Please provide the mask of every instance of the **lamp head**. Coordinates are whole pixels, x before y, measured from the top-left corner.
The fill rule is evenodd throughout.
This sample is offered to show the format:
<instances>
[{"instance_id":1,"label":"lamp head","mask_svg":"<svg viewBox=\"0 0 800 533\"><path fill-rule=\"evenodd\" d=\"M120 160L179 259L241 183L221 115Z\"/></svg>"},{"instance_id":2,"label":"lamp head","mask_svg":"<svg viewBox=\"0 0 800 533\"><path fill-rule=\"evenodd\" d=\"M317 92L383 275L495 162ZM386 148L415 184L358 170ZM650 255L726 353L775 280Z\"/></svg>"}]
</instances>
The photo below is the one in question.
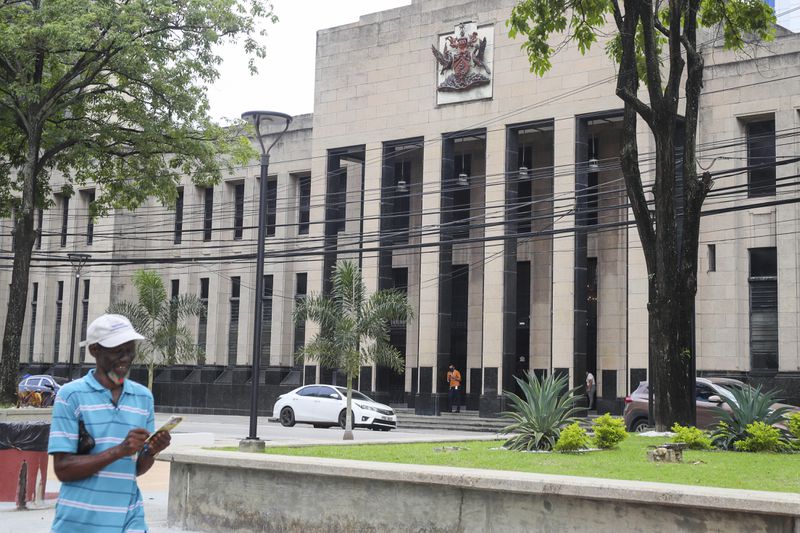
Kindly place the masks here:
<instances>
[{"instance_id":1,"label":"lamp head","mask_svg":"<svg viewBox=\"0 0 800 533\"><path fill-rule=\"evenodd\" d=\"M284 113L271 111L258 110L242 112L241 118L251 124L255 127L256 135L262 150L262 154L267 154L281 136L287 131L292 119L290 115ZM266 134L261 130L265 130L271 125L279 125L285 124L284 130L276 136L275 140L269 148L265 148L263 139Z\"/></svg>"}]
</instances>

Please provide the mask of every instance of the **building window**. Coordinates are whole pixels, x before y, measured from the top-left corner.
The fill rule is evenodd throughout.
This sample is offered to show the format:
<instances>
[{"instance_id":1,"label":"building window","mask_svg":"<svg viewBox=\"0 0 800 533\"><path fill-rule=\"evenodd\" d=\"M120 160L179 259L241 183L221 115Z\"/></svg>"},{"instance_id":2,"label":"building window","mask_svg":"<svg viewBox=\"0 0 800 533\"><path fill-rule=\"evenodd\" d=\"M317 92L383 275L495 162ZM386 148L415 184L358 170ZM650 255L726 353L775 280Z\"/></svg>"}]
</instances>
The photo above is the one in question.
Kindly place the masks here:
<instances>
[{"instance_id":1,"label":"building window","mask_svg":"<svg viewBox=\"0 0 800 533\"><path fill-rule=\"evenodd\" d=\"M16 233L16 227L17 221L16 212L16 208L12 206L11 215L11 228L10 232L11 238L11 249L13 250L15 249L16 237L15 239Z\"/></svg>"},{"instance_id":2,"label":"building window","mask_svg":"<svg viewBox=\"0 0 800 533\"><path fill-rule=\"evenodd\" d=\"M716 244L708 244L708 272L716 272Z\"/></svg>"},{"instance_id":3,"label":"building window","mask_svg":"<svg viewBox=\"0 0 800 533\"><path fill-rule=\"evenodd\" d=\"M777 281L777 252L775 247L750 249L750 275L749 279L750 291L750 357L752 370L778 370L778 304Z\"/></svg>"},{"instance_id":4,"label":"building window","mask_svg":"<svg viewBox=\"0 0 800 533\"><path fill-rule=\"evenodd\" d=\"M591 136L588 143L587 184L585 197L586 199L586 225L598 225L599 190L599 174L598 170L599 166L599 140L597 136Z\"/></svg>"},{"instance_id":5,"label":"building window","mask_svg":"<svg viewBox=\"0 0 800 533\"><path fill-rule=\"evenodd\" d=\"M174 243L179 245L182 241L183 214L184 202L184 188L178 189L175 207L174 236Z\"/></svg>"},{"instance_id":6,"label":"building window","mask_svg":"<svg viewBox=\"0 0 800 533\"><path fill-rule=\"evenodd\" d=\"M776 169L775 124L774 119L763 121L751 122L746 125L748 180L748 197L755 197L774 196L776 192Z\"/></svg>"},{"instance_id":7,"label":"building window","mask_svg":"<svg viewBox=\"0 0 800 533\"><path fill-rule=\"evenodd\" d=\"M86 245L93 245L94 221L92 217L92 205L95 201L95 190L90 190L86 192L87 215L86 238Z\"/></svg>"},{"instance_id":8,"label":"building window","mask_svg":"<svg viewBox=\"0 0 800 533\"><path fill-rule=\"evenodd\" d=\"M229 320L228 343L228 363L231 367L237 363L238 348L239 311L240 303L240 277L236 276L231 278L230 314Z\"/></svg>"},{"instance_id":9,"label":"building window","mask_svg":"<svg viewBox=\"0 0 800 533\"><path fill-rule=\"evenodd\" d=\"M404 243L408 242L408 236L410 208L410 195L408 186L411 182L411 161L400 161L395 164L395 183L396 187L389 193L393 200L392 220L390 223L390 227L397 232L394 241L397 243ZM406 185L405 190L401 190L399 181L403 181Z\"/></svg>"},{"instance_id":10,"label":"building window","mask_svg":"<svg viewBox=\"0 0 800 533\"><path fill-rule=\"evenodd\" d=\"M467 237L469 234L469 221L471 204L470 187L468 181L466 185L460 183L462 178L466 177L467 179L472 175L471 170L471 154L456 154L454 160L454 165L456 184L453 190L453 202L452 209L453 233L455 237Z\"/></svg>"},{"instance_id":11,"label":"building window","mask_svg":"<svg viewBox=\"0 0 800 533\"><path fill-rule=\"evenodd\" d=\"M261 353L261 361L262 365L269 365L270 361L270 350L271 338L272 316L273 292L273 275L264 275L263 280L262 318Z\"/></svg>"},{"instance_id":12,"label":"building window","mask_svg":"<svg viewBox=\"0 0 800 533\"><path fill-rule=\"evenodd\" d=\"M517 229L519 233L527 233L531 231L532 206L532 163L533 153L532 146L520 146L518 152L518 165L519 171L517 185L517 196L516 217L518 221L518 225Z\"/></svg>"},{"instance_id":13,"label":"building window","mask_svg":"<svg viewBox=\"0 0 800 533\"><path fill-rule=\"evenodd\" d=\"M35 249L40 250L42 246L43 217L43 209L37 209L37 230L35 244ZM13 225L12 230L13 232Z\"/></svg>"},{"instance_id":14,"label":"building window","mask_svg":"<svg viewBox=\"0 0 800 533\"><path fill-rule=\"evenodd\" d=\"M171 299L175 299L179 297L180 280L178 279L174 279L172 280L171 281Z\"/></svg>"},{"instance_id":15,"label":"building window","mask_svg":"<svg viewBox=\"0 0 800 533\"><path fill-rule=\"evenodd\" d=\"M277 190L277 179L267 179L267 201L266 224L266 236L271 237L275 235L276 229Z\"/></svg>"},{"instance_id":16,"label":"building window","mask_svg":"<svg viewBox=\"0 0 800 533\"><path fill-rule=\"evenodd\" d=\"M239 183L235 185L234 219L234 239L239 240L243 239L244 209L244 183Z\"/></svg>"},{"instance_id":17,"label":"building window","mask_svg":"<svg viewBox=\"0 0 800 533\"><path fill-rule=\"evenodd\" d=\"M64 283L63 281L58 281L57 284L56 313L55 319L53 353L53 363L58 362L59 359L60 345L61 325L62 319Z\"/></svg>"},{"instance_id":18,"label":"building window","mask_svg":"<svg viewBox=\"0 0 800 533\"><path fill-rule=\"evenodd\" d=\"M86 336L86 332L88 325L89 304L90 286L90 280L86 279L83 282L82 308L81 325L80 340L85 342ZM85 355L86 347L81 345L79 358L82 364L85 360Z\"/></svg>"},{"instance_id":19,"label":"building window","mask_svg":"<svg viewBox=\"0 0 800 533\"><path fill-rule=\"evenodd\" d=\"M207 312L199 317L198 332L198 339L197 343L199 349L205 352L207 343L207 332L208 320L207 316L209 296L209 278L200 278L200 299L202 304L206 311Z\"/></svg>"},{"instance_id":20,"label":"building window","mask_svg":"<svg viewBox=\"0 0 800 533\"><path fill-rule=\"evenodd\" d=\"M69 198L65 196L62 196L62 216L60 236L60 246L65 247L67 243L68 220L69 210Z\"/></svg>"},{"instance_id":21,"label":"building window","mask_svg":"<svg viewBox=\"0 0 800 533\"><path fill-rule=\"evenodd\" d=\"M170 297L171 301L170 310L170 322L173 333L177 330L178 317L175 303L179 296L180 283L179 279L173 279L170 284L171 288ZM168 359L173 361L177 351L177 337L174 333L168 340Z\"/></svg>"},{"instance_id":22,"label":"building window","mask_svg":"<svg viewBox=\"0 0 800 533\"><path fill-rule=\"evenodd\" d=\"M295 301L296 303L305 298L307 294L307 273L298 273L296 276L296 280ZM305 340L305 321L295 324L294 333L293 353L295 353L304 346Z\"/></svg>"},{"instance_id":23,"label":"building window","mask_svg":"<svg viewBox=\"0 0 800 533\"><path fill-rule=\"evenodd\" d=\"M36 335L35 336L36 331L38 292L38 283L34 282L32 285L31 308L31 314L29 335L28 358L29 363L33 363L34 346Z\"/></svg>"},{"instance_id":24,"label":"building window","mask_svg":"<svg viewBox=\"0 0 800 533\"><path fill-rule=\"evenodd\" d=\"M310 176L304 176L299 178L298 211L298 235L309 234L311 184L311 180Z\"/></svg>"},{"instance_id":25,"label":"building window","mask_svg":"<svg viewBox=\"0 0 800 533\"><path fill-rule=\"evenodd\" d=\"M212 238L213 205L213 187L208 187L204 189L204 207L203 230L203 242L209 242Z\"/></svg>"}]
</instances>

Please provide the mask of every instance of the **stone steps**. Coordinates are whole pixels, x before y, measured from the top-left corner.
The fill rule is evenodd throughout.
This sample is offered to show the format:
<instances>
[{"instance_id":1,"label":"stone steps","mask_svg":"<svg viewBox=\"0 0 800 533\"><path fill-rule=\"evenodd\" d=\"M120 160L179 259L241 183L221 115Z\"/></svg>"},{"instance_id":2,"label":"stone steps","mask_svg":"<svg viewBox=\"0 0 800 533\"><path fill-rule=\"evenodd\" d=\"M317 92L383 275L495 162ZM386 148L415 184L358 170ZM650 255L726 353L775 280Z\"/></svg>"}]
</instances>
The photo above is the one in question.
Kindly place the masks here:
<instances>
[{"instance_id":1,"label":"stone steps","mask_svg":"<svg viewBox=\"0 0 800 533\"><path fill-rule=\"evenodd\" d=\"M437 416L416 415L413 409L400 407L394 409L398 419L398 427L401 431L405 429L447 430L454 431L497 433L511 422L507 419L501 418L480 418L478 411L467 411L463 410L459 413L444 412ZM590 415L589 419L581 419L579 424L588 429L591 421L596 415Z\"/></svg>"},{"instance_id":2,"label":"stone steps","mask_svg":"<svg viewBox=\"0 0 800 533\"><path fill-rule=\"evenodd\" d=\"M439 429L444 430L495 433L507 425L507 421L500 418L480 418L478 411L463 411L459 413L443 413L439 416L429 416L415 415L413 409L401 408L395 409L398 419L398 427L402 429Z\"/></svg>"}]
</instances>

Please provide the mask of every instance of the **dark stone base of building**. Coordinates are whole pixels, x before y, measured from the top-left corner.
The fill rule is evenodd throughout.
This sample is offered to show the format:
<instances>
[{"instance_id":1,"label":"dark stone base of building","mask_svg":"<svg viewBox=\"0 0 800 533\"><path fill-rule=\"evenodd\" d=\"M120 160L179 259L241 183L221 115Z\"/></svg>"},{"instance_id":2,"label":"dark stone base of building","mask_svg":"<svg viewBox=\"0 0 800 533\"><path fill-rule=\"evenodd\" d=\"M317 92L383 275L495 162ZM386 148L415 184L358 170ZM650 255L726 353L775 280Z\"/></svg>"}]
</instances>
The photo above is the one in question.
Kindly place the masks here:
<instances>
[{"instance_id":1,"label":"dark stone base of building","mask_svg":"<svg viewBox=\"0 0 800 533\"><path fill-rule=\"evenodd\" d=\"M156 406L160 412L197 414L248 415L250 407L251 383L251 368L247 366L211 366L177 365L156 370L153 389ZM699 376L723 376L738 379L754 386L761 385L765 391L776 390L780 401L800 406L800 372L775 373L711 372L699 372ZM302 371L286 367L268 367L260 372L259 385L259 416L270 416L277 397L290 391L302 384ZM404 403L418 415L436 416L450 409L447 393L425 394L407 394ZM499 417L501 412L507 409L505 397L495 394L461 396L461 408L479 411L481 417ZM68 365L21 364L20 376L27 374L45 374L61 377L68 377ZM596 401L597 413L621 414L624 407L623 398L598 397ZM132 368L130 379L147 385L147 368L140 366ZM73 365L73 379L85 375L94 365ZM388 404L389 394L378 391L363 391L378 401Z\"/></svg>"}]
</instances>

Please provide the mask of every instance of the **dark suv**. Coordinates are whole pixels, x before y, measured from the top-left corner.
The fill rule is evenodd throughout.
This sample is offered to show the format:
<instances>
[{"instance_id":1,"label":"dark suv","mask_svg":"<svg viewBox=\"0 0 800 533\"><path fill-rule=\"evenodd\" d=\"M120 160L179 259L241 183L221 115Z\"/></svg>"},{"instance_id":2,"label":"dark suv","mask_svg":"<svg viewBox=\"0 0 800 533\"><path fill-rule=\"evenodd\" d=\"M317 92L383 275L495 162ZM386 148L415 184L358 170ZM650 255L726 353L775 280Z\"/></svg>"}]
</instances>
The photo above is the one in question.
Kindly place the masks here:
<instances>
[{"instance_id":1,"label":"dark suv","mask_svg":"<svg viewBox=\"0 0 800 533\"><path fill-rule=\"evenodd\" d=\"M730 411L730 407L723 401L723 397L733 398L728 389L744 388L750 386L740 381L730 378L696 378L696 409L697 427L703 429L710 429L716 426L719 420L720 410ZM634 392L625 398L625 405L623 416L628 430L634 432L640 432L649 428L648 421L648 382L642 381ZM773 404L773 409L786 404ZM788 406L799 412L800 408Z\"/></svg>"}]
</instances>

